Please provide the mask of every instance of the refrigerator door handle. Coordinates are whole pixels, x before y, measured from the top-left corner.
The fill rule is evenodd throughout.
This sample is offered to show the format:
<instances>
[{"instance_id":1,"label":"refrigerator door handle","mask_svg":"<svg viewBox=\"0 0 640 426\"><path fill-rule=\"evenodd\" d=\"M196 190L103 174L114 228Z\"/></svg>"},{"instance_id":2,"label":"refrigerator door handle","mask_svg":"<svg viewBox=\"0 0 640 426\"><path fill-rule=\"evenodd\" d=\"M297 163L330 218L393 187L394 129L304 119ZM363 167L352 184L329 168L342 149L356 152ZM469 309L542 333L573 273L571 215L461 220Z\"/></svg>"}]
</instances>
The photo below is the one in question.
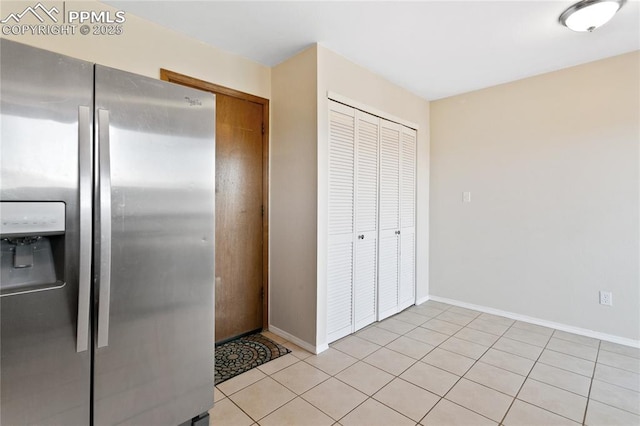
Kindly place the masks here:
<instances>
[{"instance_id":1,"label":"refrigerator door handle","mask_svg":"<svg viewBox=\"0 0 640 426\"><path fill-rule=\"evenodd\" d=\"M98 159L99 175L98 179L99 205L98 225L99 229L99 290L97 336L97 348L108 346L109 326L111 263L111 185L110 162L109 115L109 110L98 109Z\"/></svg>"},{"instance_id":2,"label":"refrigerator door handle","mask_svg":"<svg viewBox=\"0 0 640 426\"><path fill-rule=\"evenodd\" d=\"M79 216L80 220L79 227L80 236L79 247L78 305L77 332L77 352L85 352L88 348L89 337L90 307L91 265L92 217L92 157L91 134L91 111L89 106L78 106L78 150L79 172Z\"/></svg>"}]
</instances>

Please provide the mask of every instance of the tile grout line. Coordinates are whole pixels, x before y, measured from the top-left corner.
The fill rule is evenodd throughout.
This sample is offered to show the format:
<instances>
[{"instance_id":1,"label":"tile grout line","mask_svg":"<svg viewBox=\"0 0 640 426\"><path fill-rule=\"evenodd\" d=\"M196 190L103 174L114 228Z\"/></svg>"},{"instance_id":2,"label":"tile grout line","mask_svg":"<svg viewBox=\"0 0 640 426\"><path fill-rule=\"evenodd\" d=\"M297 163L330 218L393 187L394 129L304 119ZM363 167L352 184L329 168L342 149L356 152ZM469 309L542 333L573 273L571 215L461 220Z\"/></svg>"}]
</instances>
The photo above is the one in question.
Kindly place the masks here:
<instances>
[{"instance_id":1,"label":"tile grout line","mask_svg":"<svg viewBox=\"0 0 640 426\"><path fill-rule=\"evenodd\" d=\"M446 399L446 395L448 395L451 390L461 381L465 374L477 364L482 356L491 349L493 345L487 348L478 358L474 360L474 362L456 381L443 396L441 396L439 401L426 413L418 423L422 423L435 407L439 404L441 400ZM475 413L479 415L488 419L489 418L467 407L464 407L452 401L446 400ZM440 348L440 346L449 340L454 337L455 333L451 335L450 334L449 338L437 345L436 348ZM446 351L446 349L441 348L441 349ZM433 366L437 369L439 367ZM464 340L463 338L459 340ZM474 341L470 343L475 343ZM494 419L489 419L492 421ZM463 328L465 327L467 326L463 326ZM506 334L506 329L505 332ZM460 355L462 354L457 354ZM447 370L442 370L445 371Z\"/></svg>"},{"instance_id":2,"label":"tile grout line","mask_svg":"<svg viewBox=\"0 0 640 426\"><path fill-rule=\"evenodd\" d=\"M361 361L393 376L394 375L383 370L364 361L364 358L360 358L354 357L352 355L335 348L334 349L355 359L357 361L332 375L322 383L327 382L331 377L360 393L366 396L365 400L358 404L350 410L337 420L334 421L334 424L345 418L347 416L352 412L365 403L368 399L373 399L377 402L409 419L408 417L407 416L388 406L382 402L374 399L373 395L369 395L349 384L345 382L336 376L343 371ZM316 406L312 403L303 398L302 394L299 394L300 397L333 420L335 419L329 414L325 412L321 408ZM383 385L378 391L374 392L374 395L381 389L388 385L390 383L396 378L400 377L395 375L393 379ZM364 356L366 357L376 352L380 349L387 346L382 346L371 353ZM320 385L321 383L319 383L308 390L303 393L305 393ZM394 342L397 338L391 341ZM398 338L403 336L399 335ZM410 419L412 421L414 419ZM327 372L324 373L328 374Z\"/></svg>"},{"instance_id":3,"label":"tile grout line","mask_svg":"<svg viewBox=\"0 0 640 426\"><path fill-rule=\"evenodd\" d=\"M381 371L385 372L394 376L389 382L387 382L379 389L371 395L369 395L362 391L345 382L338 377L332 376L335 379L357 391L365 395L366 396L365 400L358 404L353 408L346 413L335 422L339 422L359 407L364 404L367 400L371 399L381 404L408 419L412 421L409 417L384 403L374 398L375 394L388 385L396 378L402 380L399 376L395 376L392 374L380 369ZM378 369L378 367L372 365L365 362L366 364ZM359 359L356 362L360 361L364 362L364 359ZM325 413L328 416L333 419L328 413ZM316 407L317 408L324 413L320 408ZM416 424L419 422L415 422Z\"/></svg>"},{"instance_id":4,"label":"tile grout line","mask_svg":"<svg viewBox=\"0 0 640 426\"><path fill-rule=\"evenodd\" d=\"M334 374L333 374L322 369L306 361L306 359L301 361L305 362L308 365L317 369L323 372L331 377L333 377L338 374L355 364L358 360L356 359L356 362L352 363L341 369ZM346 353L345 355L351 356L347 354ZM356 358L352 357L353 358L355 359Z\"/></svg>"},{"instance_id":5,"label":"tile grout line","mask_svg":"<svg viewBox=\"0 0 640 426\"><path fill-rule=\"evenodd\" d=\"M583 395L562 387L549 383L543 381L529 376L537 364L539 364L554 368L573 374L578 375L582 377L589 377L591 380L593 377L593 371L591 376L586 376L577 372L569 370L559 367L540 361L540 357L541 357L545 350L571 357L581 360L595 363L594 364L594 368L595 370L596 361L592 361L588 359L579 357L552 349L548 348L548 344L554 336L556 330L554 328L554 333L551 334L547 343L536 360L534 360L534 364L531 370L527 376L525 380L530 379L539 383L541 383L584 398L588 398L588 396ZM543 407L538 407L543 409ZM544 409L547 411L552 411ZM532 405L536 405L529 403ZM555 413L559 415L561 414Z\"/></svg>"},{"instance_id":6,"label":"tile grout line","mask_svg":"<svg viewBox=\"0 0 640 426\"><path fill-rule=\"evenodd\" d=\"M525 380L529 379L560 390L586 399L585 412L585 418L586 416L586 411L587 407L590 397L579 394L567 389L551 384L538 380L529 376L535 365L539 363L545 365L575 374L584 377L588 377L581 374L545 363L538 360L542 354L546 350L559 353L568 356L587 361L594 363L594 372L596 365L596 361L592 361L561 352L554 351L553 349L550 349L545 346L545 347L538 358L535 362L529 374ZM548 409L537 405L530 402L521 400L526 403L551 413L575 422L576 421L562 414L557 413ZM593 376L590 377L591 383L593 382ZM553 335L553 333L550 337L549 342ZM554 329L554 333L558 330ZM520 390L521 390L524 385L524 382L523 385ZM609 406L609 404L603 404Z\"/></svg>"},{"instance_id":7,"label":"tile grout line","mask_svg":"<svg viewBox=\"0 0 640 426\"><path fill-rule=\"evenodd\" d=\"M367 397L362 403L358 404L354 408L349 411L343 416L336 420L328 413L323 410L322 408L318 407L311 402L305 399L302 394L298 395L304 400L326 415L334 421L334 423L338 422L352 411L361 405L368 399L370 398L368 395L356 388L347 383L346 383L333 375L329 379L325 380L323 383L333 378L343 384L353 389L358 392L363 394ZM321 383L319 383L303 393L306 393L319 386ZM340 371L340 372L344 371L346 368Z\"/></svg>"},{"instance_id":8,"label":"tile grout line","mask_svg":"<svg viewBox=\"0 0 640 426\"><path fill-rule=\"evenodd\" d=\"M600 363L605 366L618 369L629 373L640 374L640 370L636 371L627 369L627 368L616 365L607 364L603 362ZM637 358L622 354L615 353L608 351L605 349L601 349L597 352L603 351L607 353L608 353L625 357L633 360L640 365L640 358Z\"/></svg>"},{"instance_id":9,"label":"tile grout line","mask_svg":"<svg viewBox=\"0 0 640 426\"><path fill-rule=\"evenodd\" d=\"M431 353L436 349L438 349L440 345L437 345L421 358L416 360L415 358L409 357L410 358L415 361L408 367L395 377L394 379L397 379L402 380L427 392L431 394L435 395L439 398L437 402L432 407L420 420L415 423L419 424L433 408L438 403L443 399L445 398L429 390L415 384L400 377L400 375L404 374L406 371L415 365L419 362L421 362L430 366L446 372L451 374L458 375L456 374L444 369L434 365L432 365L424 361L422 361L427 355ZM404 416L408 418L405 414L401 413L393 408L394 407L390 407L383 402L376 399L376 401L395 411ZM461 356L465 356L454 352L448 351L444 349L440 348L440 349L453 354ZM468 368L463 375L474 365L475 365L475 361L474 363L471 367ZM387 386L390 382L386 384L380 390ZM406 333L402 335L397 338L402 337L406 335ZM370 398L374 399L375 393ZM430 331L437 332L439 331L434 330L428 330ZM448 339L442 342L441 343L441 344L447 341ZM461 375L458 381L463 377ZM427 322L435 318L431 318L430 320L426 321ZM379 368L379 367L372 365L374 367ZM450 335L449 338L454 336ZM364 359L361 361L366 362ZM393 352L392 348L387 350L392 350ZM410 329L407 333L411 331ZM402 354L403 355L407 356L408 355ZM416 342L420 342L418 341L416 340ZM454 385L452 387L456 385L454 383ZM391 341L389 344L392 343ZM386 349L386 346L382 346L385 347ZM412 420L413 422L413 419L409 419ZM465 327L464 325L463 328Z\"/></svg>"},{"instance_id":10,"label":"tile grout line","mask_svg":"<svg viewBox=\"0 0 640 426\"><path fill-rule=\"evenodd\" d=\"M417 425L420 422L416 422L404 414L384 403L384 402L374 398L375 394L387 386L396 379L402 380L413 385L422 389L424 389L416 385L401 378L400 375L405 372L420 361L422 359L416 359L405 354L395 351L391 349L387 348L387 345L400 338L404 336L411 331L419 327L421 327L418 325L409 330L405 333L400 335L393 340L377 349L372 353L358 360L366 364L385 372L394 376L390 381L386 383L379 389L371 395L367 395L367 398L360 404L359 404L346 414L338 420L338 422L348 415L360 406L364 404L367 400L371 399L394 411L395 412L412 421ZM380 349L384 348L391 351L405 356L409 358L414 362L397 375L395 375L385 370L366 361L365 362L365 358L380 350ZM435 395L439 397L440 396L425 389L424 390ZM349 386L351 386L344 382L336 377L336 379ZM434 350L432 348L427 354ZM362 393L365 393L357 389L355 389ZM390 330L383 329L383 330L390 331ZM426 321L425 322L429 321L430 319Z\"/></svg>"},{"instance_id":11,"label":"tile grout line","mask_svg":"<svg viewBox=\"0 0 640 426\"><path fill-rule=\"evenodd\" d=\"M616 384L603 381L595 378L595 371L598 364L596 360L594 363L594 373L591 379L591 385L589 391L589 396L588 400L590 401L591 399L590 395L592 386L594 381L596 380L623 390L634 392L639 394L640 399L640 392L620 386ZM605 405L605 406L631 414L640 418L640 414L630 411L627 409L612 405L610 403L594 400L600 404ZM605 364L600 365L605 365L609 367L616 368L616 367ZM617 368L623 371L629 371L623 369ZM598 358L599 356L600 349L598 352ZM586 412L585 414L585 421L586 419ZM606 350L603 351L607 352Z\"/></svg>"},{"instance_id":12,"label":"tile grout line","mask_svg":"<svg viewBox=\"0 0 640 426\"><path fill-rule=\"evenodd\" d=\"M595 379L595 371L597 367L599 355L601 348L600 348L602 341L599 340L598 343L596 359L592 361L588 359L551 349L545 347L545 350L571 357L581 360L591 362L595 365L590 376L586 376L580 373L537 360L534 365L538 363L570 373L589 378L590 382L589 389L587 396L580 394L568 389L533 378L529 378L535 381L587 399L587 406L585 409L584 420L586 420L586 409L591 398L590 396L592 384ZM633 414L637 416L638 414L619 407L614 406L610 404L598 401L601 404ZM602 381L603 382L624 390L632 390L616 384ZM567 340L564 341L590 347L590 346ZM629 371L613 366L606 365L609 367L619 369L623 371ZM538 407L548 411L553 412L542 407ZM568 418L557 413L554 413L566 418ZM551 337L555 337L553 334Z\"/></svg>"},{"instance_id":13,"label":"tile grout line","mask_svg":"<svg viewBox=\"0 0 640 426\"><path fill-rule=\"evenodd\" d=\"M547 342L538 356L534 362L521 385L512 400L502 419L499 424L504 424L506 418L513 406L523 388L535 366L546 349L548 345L551 340L551 336L556 332L554 331L548 338ZM538 407L537 405L528 403L538 408L548 411L542 407Z\"/></svg>"},{"instance_id":14,"label":"tile grout line","mask_svg":"<svg viewBox=\"0 0 640 426\"><path fill-rule=\"evenodd\" d=\"M295 356L290 351L290 353L297 361L271 374L268 374L256 367L260 371L266 376L238 390L232 394L228 395L221 391L220 392L224 394L233 404L256 424L259 424L259 421L263 419L284 406L292 401L300 395L296 392L290 389L272 377L272 375L289 367L303 361ZM263 416L259 419L255 419L247 412L238 405L231 397L231 396L236 394L247 388L260 382L268 378L269 378L286 389L290 391L295 395L293 399L288 400ZM279 344L283 345L289 341L285 341Z\"/></svg>"},{"instance_id":15,"label":"tile grout line","mask_svg":"<svg viewBox=\"0 0 640 426\"><path fill-rule=\"evenodd\" d=\"M507 331L511 329L516 322L515 320L499 337L494 343L487 348L475 361L472 365L460 378L447 392L443 398L444 400L449 393L460 381L468 372L468 371L472 369L489 350L493 349L495 343L507 333ZM469 379L466 379L485 387L504 394L504 393L494 389L488 386L476 382ZM473 410L468 407L462 407L467 409L486 418L489 418ZM508 412L515 398L510 395L507 396L514 398L513 399L509 407L505 413L505 417ZM494 366L494 367L502 369L506 371L510 371L500 367ZM456 403L452 401L446 400L454 403ZM470 343L476 343L475 341ZM502 424L499 421L498 424ZM497 348L493 350L498 350ZM514 353L510 355L515 355ZM458 339L465 340L460 338ZM493 421L493 419L489 419ZM487 364L490 365L492 364ZM518 373L513 373L516 374ZM526 377L525 380L526 382Z\"/></svg>"},{"instance_id":16,"label":"tile grout line","mask_svg":"<svg viewBox=\"0 0 640 426\"><path fill-rule=\"evenodd\" d=\"M509 329L511 329L516 322L514 319L512 322L502 334L498 335L498 339L483 352L474 362L452 386L440 399L438 403L443 399L446 399L446 396L460 381L480 360L490 349L492 349L496 342L506 336L504 336ZM461 326L462 328L449 336L450 337L435 347L446 351L454 353L458 355L466 356L455 352L449 351L443 348L440 348L440 346L453 337L470 343L477 344L483 346L476 342L471 341L455 336L456 333L465 328L472 322L476 319L480 318L481 314L479 314L469 323L467 325ZM452 403L463 408L481 416L490 420L493 421L493 419L490 419L482 414L475 411L467 407L465 407L447 399L447 401ZM437 404L437 402L425 415L420 421L421 422L425 419ZM483 386L501 393L503 393L487 386L469 379L467 379L479 385ZM450 323L456 325L460 326L460 324ZM494 367L502 369L501 367L494 366ZM433 366L437 369L439 367ZM440 321L446 321L445 319ZM488 319L484 321L489 321ZM492 334L491 332L487 334ZM515 355L514 353L510 355ZM504 371L509 371L508 369ZM510 397L512 395L507 395Z\"/></svg>"},{"instance_id":17,"label":"tile grout line","mask_svg":"<svg viewBox=\"0 0 640 426\"><path fill-rule=\"evenodd\" d=\"M304 398L303 394L308 392L324 383L333 378L348 386L357 391L364 394L364 393L345 382L334 376L345 370L356 363L350 364L352 365L346 367L333 375L309 363L305 362L306 357L305 359L298 359L298 362L304 362L308 365L319 370L330 377L320 382L308 389L301 393L297 393L297 392L289 388L272 377L272 373L266 376L269 377L295 394L295 397L266 415L260 419L254 421L259 424L259 420L263 420L266 417L290 402L299 397L304 401L309 404L328 417L332 420L334 424L340 421L334 419L331 415ZM273 373L274 374L296 364L297 362ZM353 357L357 360L356 364L360 359ZM362 404L358 404L355 408ZM340 352L345 353L343 352L338 350L334 348ZM351 355L344 353L349 356ZM348 413L344 415L346 416L348 414ZM249 417L253 419L250 415ZM342 419L344 417L344 416L340 418Z\"/></svg>"},{"instance_id":18,"label":"tile grout line","mask_svg":"<svg viewBox=\"0 0 640 426\"><path fill-rule=\"evenodd\" d=\"M397 375L395 375L393 379L368 398L369 399L373 399L378 402L392 410L397 412L403 416L408 418L405 414L398 411L392 407L389 406L382 401L375 399L375 394L390 384L393 380L398 379L424 390L425 391L438 397L439 398L438 402L443 398L439 395L438 395L433 392L423 388L419 386L400 377L404 373L419 362L422 362L426 364L431 365L421 360L439 346L428 345L434 348L430 350L424 356L418 359L414 358L402 353L386 347L387 346L402 337L406 337L418 343L428 344L411 338L406 336L406 334L415 329L419 327L426 328L421 326L437 317L433 317L428 319L421 324L417 325L412 323L415 327L405 333L400 335L396 338L380 348L373 353L378 351L383 348L394 352L407 357L414 362ZM369 363L363 358L362 361L373 367L381 369L379 367ZM433 330L428 331L438 332L439 331ZM433 367L440 369L438 366L434 366ZM388 371L380 369L390 374ZM423 416L420 421L424 418ZM418 421L416 424L420 423ZM373 354L367 355L369 356ZM401 319L398 320L402 321Z\"/></svg>"},{"instance_id":19,"label":"tile grout line","mask_svg":"<svg viewBox=\"0 0 640 426\"><path fill-rule=\"evenodd\" d=\"M587 401L584 412L582 424L586 426L586 419L589 406L589 402L591 401L591 391L593 386L593 382L595 377L595 372L597 367L598 359L600 354L600 350L602 342L600 341L598 345L598 349L595 362L594 361L594 366L591 377L589 387L587 398Z\"/></svg>"},{"instance_id":20,"label":"tile grout line","mask_svg":"<svg viewBox=\"0 0 640 426\"><path fill-rule=\"evenodd\" d=\"M418 424L422 424L423 421L444 398L445 397L434 393L435 396L436 394L439 398L437 402L433 405L417 423ZM435 349L440 347L441 345L447 341L452 337L453 337L453 334L449 336L449 337L439 344L434 346L434 349L431 350L427 353L427 355L433 351ZM443 311L434 317L430 318L429 321L433 319L437 319L437 317L443 313L448 311L451 309L452 305L450 305L449 308ZM432 330L435 332L438 332L434 330ZM443 321L445 320L441 320L439 321ZM456 385L454 383L454 385L452 387Z\"/></svg>"},{"instance_id":21,"label":"tile grout line","mask_svg":"<svg viewBox=\"0 0 640 426\"><path fill-rule=\"evenodd\" d=\"M393 379L386 383L372 395L369 395L365 394L367 397L363 402L359 404L339 419L336 421L339 422L349 415L352 412L362 405L368 400L371 399L394 411L395 412L412 421L417 425L423 420L426 415L421 418L420 421L416 422L415 421L404 414L396 410L392 407L390 407L386 404L374 398L374 395L378 392L385 387L395 379L406 381L398 376L397 374ZM434 406L444 398L428 390L414 384L410 382L407 382L424 390L434 395L435 395L440 398L439 399ZM419 362L422 359L417 359L410 357L409 358L416 361L399 374L402 374L407 370ZM336 377L333 377L337 380L354 389L359 392L364 394L364 392L360 391L361 390L355 388L347 383L343 382L340 378ZM358 359L358 361L361 361L375 368L379 368L364 361L364 358L360 358L362 359ZM389 344L398 339L401 337L406 337L406 333L400 335L395 339L392 341L387 344ZM416 328L420 327L421 326L417 326L406 332L408 333ZM437 345L426 354L428 354L429 353L439 346L440 345ZM411 339L417 342L423 343L427 344L424 342L422 342L415 339ZM432 317L425 321L426 322L436 317ZM385 346L381 346L382 349L382 347L386 348L386 344ZM441 312L441 313L446 312L446 310ZM366 357L372 354L369 354L365 356ZM379 369L383 372L385 370ZM380 349L380 348L375 351L373 352L375 352ZM392 350L393 352L392 348L387 350ZM394 352L399 353L399 352L394 351ZM386 372L389 374L391 373ZM432 346L434 345L429 345Z\"/></svg>"},{"instance_id":22,"label":"tile grout line","mask_svg":"<svg viewBox=\"0 0 640 426\"><path fill-rule=\"evenodd\" d=\"M370 366L378 369L397 378L398 377L418 362L420 362L420 360L416 360L413 358L403 354L399 354L405 356L413 361L415 361L397 375L386 370L382 368L368 362L363 359L361 361L366 364ZM369 355L369 356L374 354L373 353ZM388 349L387 350L391 351L392 350ZM386 347L382 347L384 348L386 349Z\"/></svg>"},{"instance_id":23,"label":"tile grout line","mask_svg":"<svg viewBox=\"0 0 640 426\"><path fill-rule=\"evenodd\" d=\"M556 368L564 371L567 372L579 375L583 377L590 377L592 376L587 376L581 373L551 364L548 363L543 361L536 361L544 365ZM545 348L545 350L558 354L570 357L575 358L582 361L593 362L595 365L595 361L593 361L562 352L553 349Z\"/></svg>"},{"instance_id":24,"label":"tile grout line","mask_svg":"<svg viewBox=\"0 0 640 426\"><path fill-rule=\"evenodd\" d=\"M275 411L288 403L294 399L296 398L294 398L285 402L285 403L279 406L273 410L269 412L258 420L254 419L250 414L243 409L229 396L227 396L227 400L228 399L241 411L251 419L254 423L259 424L258 422L266 417ZM271 377L270 375L266 375L266 376L248 386L244 388L241 390L245 389L250 386ZM235 394L241 391L240 390L234 393ZM271 379L274 380L275 382L275 379Z\"/></svg>"}]
</instances>

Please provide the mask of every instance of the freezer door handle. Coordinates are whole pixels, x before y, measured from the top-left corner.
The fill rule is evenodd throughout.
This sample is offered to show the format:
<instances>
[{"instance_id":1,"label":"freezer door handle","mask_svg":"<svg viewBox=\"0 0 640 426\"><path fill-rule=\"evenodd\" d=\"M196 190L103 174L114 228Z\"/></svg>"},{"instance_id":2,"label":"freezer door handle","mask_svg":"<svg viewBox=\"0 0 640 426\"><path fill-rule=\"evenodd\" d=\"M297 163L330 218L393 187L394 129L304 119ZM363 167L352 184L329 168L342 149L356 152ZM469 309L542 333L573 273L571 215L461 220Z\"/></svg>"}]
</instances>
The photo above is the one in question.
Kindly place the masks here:
<instances>
[{"instance_id":1,"label":"freezer door handle","mask_svg":"<svg viewBox=\"0 0 640 426\"><path fill-rule=\"evenodd\" d=\"M99 212L98 216L99 238L99 282L98 318L97 331L97 348L108 346L109 328L111 266L111 185L110 162L109 115L109 110L98 109L98 165L99 169L98 182Z\"/></svg>"},{"instance_id":2,"label":"freezer door handle","mask_svg":"<svg viewBox=\"0 0 640 426\"><path fill-rule=\"evenodd\" d=\"M92 155L91 132L91 111L89 106L78 106L78 140L79 182L79 231L80 235L79 248L78 304L77 333L77 352L82 352L88 350L89 334L90 309L91 263L92 217Z\"/></svg>"}]
</instances>

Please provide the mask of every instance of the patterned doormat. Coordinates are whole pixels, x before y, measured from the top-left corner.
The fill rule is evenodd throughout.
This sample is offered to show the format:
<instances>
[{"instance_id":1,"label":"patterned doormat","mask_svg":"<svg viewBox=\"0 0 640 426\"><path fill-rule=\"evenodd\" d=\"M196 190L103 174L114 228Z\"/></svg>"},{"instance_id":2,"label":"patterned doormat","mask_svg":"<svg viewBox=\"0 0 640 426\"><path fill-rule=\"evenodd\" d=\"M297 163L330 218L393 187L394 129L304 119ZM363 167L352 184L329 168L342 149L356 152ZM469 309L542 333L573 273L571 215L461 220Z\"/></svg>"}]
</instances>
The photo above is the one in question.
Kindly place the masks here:
<instances>
[{"instance_id":1,"label":"patterned doormat","mask_svg":"<svg viewBox=\"0 0 640 426\"><path fill-rule=\"evenodd\" d=\"M215 384L217 385L233 377L281 356L291 352L290 350L260 334L260 332L252 335L241 337L225 343L215 348Z\"/></svg>"}]
</instances>

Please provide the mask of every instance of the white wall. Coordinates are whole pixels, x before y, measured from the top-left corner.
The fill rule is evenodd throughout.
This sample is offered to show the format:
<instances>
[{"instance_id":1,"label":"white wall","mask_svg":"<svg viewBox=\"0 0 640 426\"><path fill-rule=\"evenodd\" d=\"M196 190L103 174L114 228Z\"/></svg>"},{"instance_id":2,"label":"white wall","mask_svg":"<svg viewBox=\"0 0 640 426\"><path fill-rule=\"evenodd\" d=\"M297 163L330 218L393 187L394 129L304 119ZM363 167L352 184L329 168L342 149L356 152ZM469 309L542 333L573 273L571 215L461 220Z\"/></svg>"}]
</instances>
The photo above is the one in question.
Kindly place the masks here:
<instances>
[{"instance_id":1,"label":"white wall","mask_svg":"<svg viewBox=\"0 0 640 426\"><path fill-rule=\"evenodd\" d=\"M270 328L274 327L314 346L316 331L316 211L317 164L316 95L316 70L317 66L316 47L311 47L272 69L272 103L270 205Z\"/></svg>"},{"instance_id":2,"label":"white wall","mask_svg":"<svg viewBox=\"0 0 640 426\"><path fill-rule=\"evenodd\" d=\"M126 20L122 25L124 34L108 36L82 35L78 32L74 35L28 35L6 36L2 37L88 61L159 79L160 68L164 68L217 84L270 99L271 77L271 68L195 40L130 14L125 13ZM73 10L116 11L117 9L95 1L66 1L66 7ZM2 1L0 5L0 14L3 18L12 12L19 13L34 2L10 2ZM55 5L62 11L62 2L47 2L48 7Z\"/></svg>"},{"instance_id":3,"label":"white wall","mask_svg":"<svg viewBox=\"0 0 640 426\"><path fill-rule=\"evenodd\" d=\"M640 340L639 164L640 116L640 53L628 54L437 101L431 103L431 209L430 294L634 340ZM613 291L613 307L602 306L598 303L598 290ZM471 204L462 204L462 191L471 191Z\"/></svg>"}]
</instances>

